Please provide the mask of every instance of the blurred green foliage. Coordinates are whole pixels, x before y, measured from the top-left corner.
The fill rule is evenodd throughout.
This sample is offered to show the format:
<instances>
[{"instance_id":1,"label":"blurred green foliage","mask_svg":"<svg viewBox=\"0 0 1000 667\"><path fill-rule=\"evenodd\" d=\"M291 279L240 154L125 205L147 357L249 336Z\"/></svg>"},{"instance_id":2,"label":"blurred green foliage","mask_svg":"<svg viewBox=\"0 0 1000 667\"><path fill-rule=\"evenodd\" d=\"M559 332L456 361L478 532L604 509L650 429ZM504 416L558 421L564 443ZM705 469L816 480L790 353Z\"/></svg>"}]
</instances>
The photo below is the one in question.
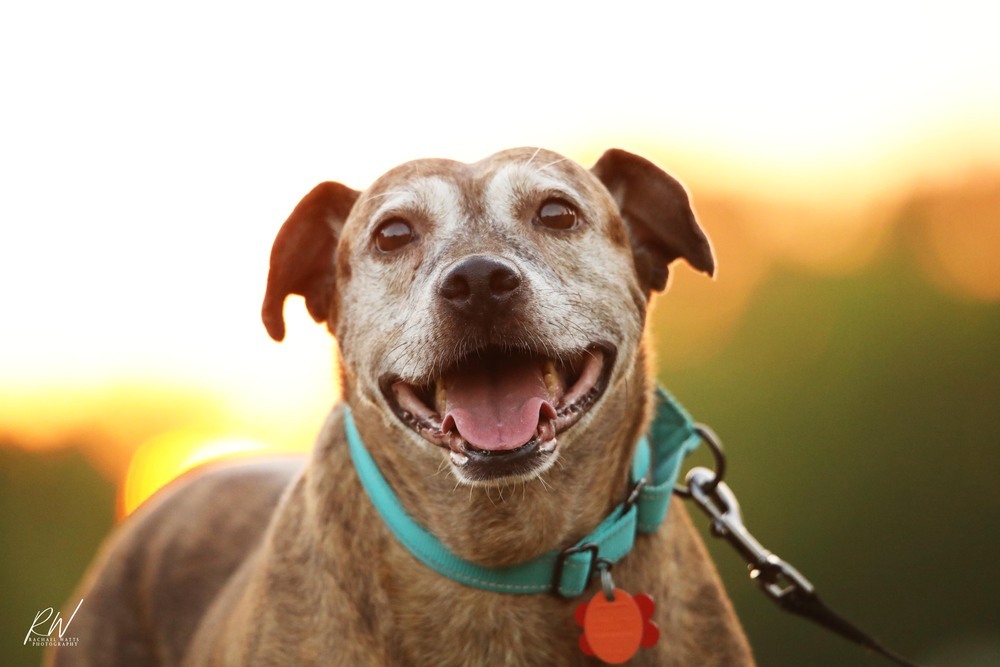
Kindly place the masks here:
<instances>
[{"instance_id":1,"label":"blurred green foliage","mask_svg":"<svg viewBox=\"0 0 1000 667\"><path fill-rule=\"evenodd\" d=\"M711 424L725 441L730 458L729 483L742 501L746 524L765 545L798 567L831 605L900 652L928 665L964 667L1000 664L1000 538L1000 497L997 446L1000 442L1000 306L946 297L928 284L913 261L905 225L899 225L889 251L874 267L850 277L825 277L789 270L775 270L758 290L728 345L716 357L688 368L661 368L661 379L698 420ZM73 449L37 455L0 445L0 631L0 665L36 665L42 653L20 645L36 610L64 604L113 519L114 489ZM782 612L757 591L736 555L704 533L763 667L794 665L828 666L888 664L826 632ZM658 324L656 345L668 346L672 332L685 326L681 317ZM697 525L708 523L691 507Z\"/></svg>"},{"instance_id":2,"label":"blurred green foliage","mask_svg":"<svg viewBox=\"0 0 1000 667\"><path fill-rule=\"evenodd\" d=\"M852 277L818 277L788 270L773 272L751 303L729 345L717 357L690 368L661 368L660 378L699 420L712 425L728 446L730 484L742 502L745 522L764 545L799 568L815 585L826 602L901 653L928 665L1000 665L1000 494L997 449L1000 444L1000 306L951 299L929 286L912 259L905 225L898 226L892 252L871 269ZM748 632L761 666L888 664L778 609L751 584L737 554L704 531L705 538ZM684 323L666 321L657 331L657 345L669 345L671 329ZM708 520L691 505L697 524L706 529Z\"/></svg>"},{"instance_id":3,"label":"blurred green foliage","mask_svg":"<svg viewBox=\"0 0 1000 667\"><path fill-rule=\"evenodd\" d=\"M28 452L0 440L0 594L0 666L38 665L42 656L42 648L22 645L37 612L50 607L59 610L69 598L101 541L113 525L115 506L115 488L97 473L74 446L50 452Z\"/></svg>"}]
</instances>

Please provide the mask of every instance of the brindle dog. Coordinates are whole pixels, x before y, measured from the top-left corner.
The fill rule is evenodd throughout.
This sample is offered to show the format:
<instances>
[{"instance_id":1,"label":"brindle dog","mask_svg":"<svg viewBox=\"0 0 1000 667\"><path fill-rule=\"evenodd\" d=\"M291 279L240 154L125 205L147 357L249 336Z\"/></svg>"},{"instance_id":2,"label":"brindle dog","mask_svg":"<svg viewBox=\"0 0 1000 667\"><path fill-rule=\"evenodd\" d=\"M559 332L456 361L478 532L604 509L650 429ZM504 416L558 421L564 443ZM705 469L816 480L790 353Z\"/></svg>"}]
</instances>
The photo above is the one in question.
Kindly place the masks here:
<instances>
[{"instance_id":1,"label":"brindle dog","mask_svg":"<svg viewBox=\"0 0 1000 667\"><path fill-rule=\"evenodd\" d=\"M284 337L283 304L289 294L302 295L313 319L326 323L339 345L343 395L369 451L408 513L460 557L488 567L515 564L576 543L623 500L635 444L650 420L652 384L643 334L651 293L665 288L670 263L681 258L701 272L714 273L714 258L681 186L652 163L621 150L609 150L590 171L550 151L514 148L473 164L434 159L409 162L386 173L363 193L333 182L320 184L301 201L276 236L263 309L264 326L277 341ZM334 407L307 463L270 461L214 467L186 476L146 503L109 538L72 601L85 600L71 626L80 644L51 653L56 665L576 665L596 663L580 651L573 612L580 599L488 592L456 583L418 562L389 532L359 482L345 439L345 407ZM662 639L636 655L634 665L752 665L748 644L706 553L679 501L673 503L658 533L638 537L634 549L613 570L621 589L652 594Z\"/></svg>"}]
</instances>

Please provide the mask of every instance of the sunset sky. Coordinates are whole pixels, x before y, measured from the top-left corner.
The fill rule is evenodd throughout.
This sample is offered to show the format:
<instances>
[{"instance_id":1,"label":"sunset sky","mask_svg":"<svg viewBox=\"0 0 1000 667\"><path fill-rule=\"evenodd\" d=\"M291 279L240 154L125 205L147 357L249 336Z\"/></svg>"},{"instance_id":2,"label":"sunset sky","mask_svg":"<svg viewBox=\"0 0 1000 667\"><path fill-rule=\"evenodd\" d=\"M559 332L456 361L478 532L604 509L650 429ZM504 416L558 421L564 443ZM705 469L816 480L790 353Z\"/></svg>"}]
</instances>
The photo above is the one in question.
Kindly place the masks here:
<instances>
[{"instance_id":1,"label":"sunset sky","mask_svg":"<svg viewBox=\"0 0 1000 667\"><path fill-rule=\"evenodd\" d=\"M391 9L369 3L254 4L172 3L154 8L140 3L18 3L0 14L0 222L0 275L5 313L0 349L0 429L36 447L53 446L83 428L107 434L107 449L91 455L111 475L121 477L135 446L173 451L172 471L210 453L308 445L334 396L332 340L292 299L286 309L290 333L280 346L269 339L258 321L272 236L297 201L316 183L330 178L360 189L389 167L412 158L436 156L472 161L505 147L542 144L589 165L606 147L619 146L650 156L699 193L729 193L813 207L833 214L798 220L796 230L761 228L774 239L804 234L822 246L826 237L849 237L855 211L903 197L921 184L947 182L1000 162L1000 3L952 2L731 3L615 3L599 11L568 3L410 3Z\"/></svg>"}]
</instances>

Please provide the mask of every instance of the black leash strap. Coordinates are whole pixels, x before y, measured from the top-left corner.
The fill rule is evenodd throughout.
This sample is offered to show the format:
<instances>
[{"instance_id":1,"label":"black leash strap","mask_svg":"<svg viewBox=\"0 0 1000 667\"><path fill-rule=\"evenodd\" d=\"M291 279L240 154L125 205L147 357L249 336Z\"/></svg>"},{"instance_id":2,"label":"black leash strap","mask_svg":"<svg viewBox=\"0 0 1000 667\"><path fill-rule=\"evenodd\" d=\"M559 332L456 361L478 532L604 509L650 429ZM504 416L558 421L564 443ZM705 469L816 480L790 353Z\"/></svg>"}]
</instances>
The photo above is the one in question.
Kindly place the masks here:
<instances>
[{"instance_id":1,"label":"black leash strap","mask_svg":"<svg viewBox=\"0 0 1000 667\"><path fill-rule=\"evenodd\" d=\"M717 436L705 426L699 425L696 430L710 447L717 463L715 472L703 467L693 468L686 476L686 486L676 486L675 493L691 500L711 518L711 531L714 536L724 539L744 558L750 570L750 577L757 582L764 593L784 610L807 619L847 639L870 649L903 667L918 666L883 646L869 635L831 609L819 599L812 584L792 566L762 546L744 526L739 505L734 493L722 479L725 468L725 456Z\"/></svg>"}]
</instances>

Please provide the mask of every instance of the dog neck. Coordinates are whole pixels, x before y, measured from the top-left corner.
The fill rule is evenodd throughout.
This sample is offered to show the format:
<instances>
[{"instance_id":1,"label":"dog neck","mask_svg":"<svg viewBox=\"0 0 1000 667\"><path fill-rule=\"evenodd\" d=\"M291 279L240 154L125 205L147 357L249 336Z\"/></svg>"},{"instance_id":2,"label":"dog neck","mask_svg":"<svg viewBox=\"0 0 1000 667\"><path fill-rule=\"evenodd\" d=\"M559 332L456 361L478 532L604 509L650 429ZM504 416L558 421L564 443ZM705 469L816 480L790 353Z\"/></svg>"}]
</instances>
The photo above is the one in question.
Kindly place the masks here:
<instances>
[{"instance_id":1,"label":"dog neck","mask_svg":"<svg viewBox=\"0 0 1000 667\"><path fill-rule=\"evenodd\" d=\"M635 445L647 425L649 396L643 355L639 355L632 370L608 388L601 406L581 432L560 453L558 463L540 477L524 482L472 487L458 485L438 452L407 450L408 439L399 424L385 418L377 406L352 396L349 384L345 384L345 395L373 459L413 520L424 526L458 557L492 568L523 562L547 551L572 545L593 529L627 494L628 476Z\"/></svg>"}]
</instances>

